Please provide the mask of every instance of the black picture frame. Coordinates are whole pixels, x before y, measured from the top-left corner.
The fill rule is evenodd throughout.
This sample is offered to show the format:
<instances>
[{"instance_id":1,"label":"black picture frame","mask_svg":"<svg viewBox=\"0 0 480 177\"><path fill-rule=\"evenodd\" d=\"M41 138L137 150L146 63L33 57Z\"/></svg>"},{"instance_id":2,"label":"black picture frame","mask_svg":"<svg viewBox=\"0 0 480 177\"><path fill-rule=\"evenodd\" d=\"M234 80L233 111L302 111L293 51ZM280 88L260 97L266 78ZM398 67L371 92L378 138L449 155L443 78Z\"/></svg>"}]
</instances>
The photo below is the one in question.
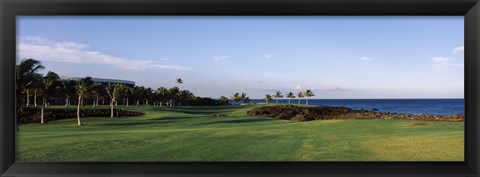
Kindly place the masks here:
<instances>
[{"instance_id":1,"label":"black picture frame","mask_svg":"<svg viewBox=\"0 0 480 177\"><path fill-rule=\"evenodd\" d=\"M0 172L1 176L162 176L321 176L449 176L478 177L480 173L479 120L479 106L480 52L480 7L479 0L202 0L108 0L104 1L82 0L0 0L1 21L0 26L1 43L0 76ZM15 162L15 70L16 40L15 17L19 15L236 15L386 15L433 15L437 16L448 15L457 15L464 16L465 24L465 162L163 162L117 162L113 163L101 162Z\"/></svg>"}]
</instances>

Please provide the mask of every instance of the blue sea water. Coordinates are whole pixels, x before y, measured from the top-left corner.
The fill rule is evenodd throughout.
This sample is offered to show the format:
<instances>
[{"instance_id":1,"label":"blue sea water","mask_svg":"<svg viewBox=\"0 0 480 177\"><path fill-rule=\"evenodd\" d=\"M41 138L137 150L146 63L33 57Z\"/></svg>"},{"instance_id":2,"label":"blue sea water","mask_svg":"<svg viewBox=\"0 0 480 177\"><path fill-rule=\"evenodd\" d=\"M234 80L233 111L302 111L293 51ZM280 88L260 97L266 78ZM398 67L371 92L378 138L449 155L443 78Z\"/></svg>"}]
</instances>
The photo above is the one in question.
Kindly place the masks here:
<instances>
[{"instance_id":1,"label":"blue sea water","mask_svg":"<svg viewBox=\"0 0 480 177\"><path fill-rule=\"evenodd\" d=\"M341 106L346 107L357 110L361 109L370 110L377 109L382 112L400 113L421 114L447 115L456 114L464 114L464 99L309 99L309 105L330 106ZM252 103L265 103L265 100L261 99L252 99ZM288 99L279 99L278 102L282 104L288 104ZM291 104L297 105L298 99L291 99ZM301 104L305 105L305 99L301 99ZM274 99L268 102L270 103L274 103L277 101Z\"/></svg>"}]
</instances>

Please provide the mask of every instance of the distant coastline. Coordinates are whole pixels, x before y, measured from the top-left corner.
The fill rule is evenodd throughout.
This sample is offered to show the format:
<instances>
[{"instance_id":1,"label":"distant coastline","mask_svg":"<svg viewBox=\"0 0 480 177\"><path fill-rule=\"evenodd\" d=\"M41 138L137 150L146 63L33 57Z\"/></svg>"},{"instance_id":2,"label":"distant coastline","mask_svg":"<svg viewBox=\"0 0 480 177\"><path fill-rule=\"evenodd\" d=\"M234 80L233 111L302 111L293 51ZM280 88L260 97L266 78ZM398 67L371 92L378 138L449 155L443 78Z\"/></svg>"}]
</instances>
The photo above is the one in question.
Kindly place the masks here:
<instances>
[{"instance_id":1,"label":"distant coastline","mask_svg":"<svg viewBox=\"0 0 480 177\"><path fill-rule=\"evenodd\" d=\"M356 110L362 110L386 112L404 114L412 114L416 115L420 114L443 115L464 114L464 99L462 98L454 99L456 98L451 98L443 99L445 98L435 99L425 99L422 98L418 99L309 99L309 105L320 106L334 106L345 107ZM305 100L301 99L299 104L298 103L298 99L291 99L289 104L293 105L305 105ZM252 103L265 103L265 100L261 99L252 99ZM279 99L279 104L288 104L288 99Z\"/></svg>"}]
</instances>

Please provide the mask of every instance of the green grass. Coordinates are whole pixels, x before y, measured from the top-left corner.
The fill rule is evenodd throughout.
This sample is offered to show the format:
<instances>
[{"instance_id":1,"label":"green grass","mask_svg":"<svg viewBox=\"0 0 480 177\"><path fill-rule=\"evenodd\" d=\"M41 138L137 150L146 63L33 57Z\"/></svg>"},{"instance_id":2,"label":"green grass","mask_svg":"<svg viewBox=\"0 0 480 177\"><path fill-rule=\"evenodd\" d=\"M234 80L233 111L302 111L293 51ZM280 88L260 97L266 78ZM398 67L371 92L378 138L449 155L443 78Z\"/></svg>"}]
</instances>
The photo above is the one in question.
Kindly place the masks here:
<instances>
[{"instance_id":1,"label":"green grass","mask_svg":"<svg viewBox=\"0 0 480 177\"><path fill-rule=\"evenodd\" d=\"M76 126L76 119L59 120L45 124L34 124L22 125L17 135L17 160L22 161L464 161L464 122L428 122L405 120L327 120L303 122L294 122L261 117L249 117L244 113L254 106L183 107L179 108L141 107L131 106L125 109L146 112L145 116L133 117L99 118L82 118L84 126ZM224 114L227 116L212 116L215 114Z\"/></svg>"}]
</instances>

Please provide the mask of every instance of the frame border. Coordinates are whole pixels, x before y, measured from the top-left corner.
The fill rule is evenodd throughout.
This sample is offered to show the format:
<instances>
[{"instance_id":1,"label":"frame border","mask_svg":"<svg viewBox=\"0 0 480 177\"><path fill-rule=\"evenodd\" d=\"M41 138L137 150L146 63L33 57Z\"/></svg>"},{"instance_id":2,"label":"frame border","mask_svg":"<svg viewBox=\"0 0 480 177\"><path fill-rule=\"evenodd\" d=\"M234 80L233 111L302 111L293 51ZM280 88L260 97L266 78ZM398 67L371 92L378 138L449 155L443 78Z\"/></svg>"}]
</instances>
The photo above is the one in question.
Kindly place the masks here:
<instances>
[{"instance_id":1,"label":"frame border","mask_svg":"<svg viewBox=\"0 0 480 177\"><path fill-rule=\"evenodd\" d=\"M0 128L0 176L184 176L340 176L451 176L478 177L480 173L479 120L479 106L480 96L479 92L480 44L480 5L479 0L326 0L227 0L107 0L101 1L85 0L0 0L0 56ZM15 90L13 86L15 82L16 22L16 15L230 15L234 16L247 15L256 15L260 16L271 15L405 15L464 15L465 25L465 114L465 162L151 162L66 162L62 163L56 162L15 162L15 125L13 117L15 117Z\"/></svg>"}]
</instances>

